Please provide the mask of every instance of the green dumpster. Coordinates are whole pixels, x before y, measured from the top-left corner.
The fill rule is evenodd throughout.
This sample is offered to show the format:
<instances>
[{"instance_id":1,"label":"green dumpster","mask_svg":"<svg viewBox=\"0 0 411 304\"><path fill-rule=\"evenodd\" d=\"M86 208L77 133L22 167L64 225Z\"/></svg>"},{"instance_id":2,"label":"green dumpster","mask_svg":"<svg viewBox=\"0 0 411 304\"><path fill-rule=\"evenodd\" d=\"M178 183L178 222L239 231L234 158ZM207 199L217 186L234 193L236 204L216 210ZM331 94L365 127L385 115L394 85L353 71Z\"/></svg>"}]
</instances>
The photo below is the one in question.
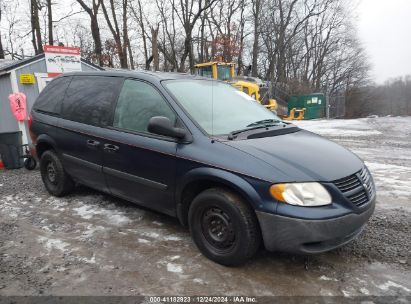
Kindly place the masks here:
<instances>
[{"instance_id":1,"label":"green dumpster","mask_svg":"<svg viewBox=\"0 0 411 304\"><path fill-rule=\"evenodd\" d=\"M295 96L291 96L288 101L288 110L289 114L293 108L301 109L306 108L305 115L305 119L313 119L322 118L326 116L326 99L324 95L325 94L317 93L315 94L303 95Z\"/></svg>"}]
</instances>

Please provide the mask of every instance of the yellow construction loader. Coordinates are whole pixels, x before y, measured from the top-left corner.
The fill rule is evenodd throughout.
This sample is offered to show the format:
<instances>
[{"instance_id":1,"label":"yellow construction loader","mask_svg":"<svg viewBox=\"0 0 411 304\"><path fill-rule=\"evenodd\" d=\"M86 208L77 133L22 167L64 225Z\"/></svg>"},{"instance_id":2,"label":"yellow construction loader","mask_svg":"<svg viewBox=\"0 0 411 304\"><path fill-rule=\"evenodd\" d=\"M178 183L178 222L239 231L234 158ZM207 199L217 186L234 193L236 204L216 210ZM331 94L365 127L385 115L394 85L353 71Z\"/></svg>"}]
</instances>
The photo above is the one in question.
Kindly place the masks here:
<instances>
[{"instance_id":1,"label":"yellow construction loader","mask_svg":"<svg viewBox=\"0 0 411 304\"><path fill-rule=\"evenodd\" d=\"M292 110L291 108L290 114L287 116L283 116L282 119L287 121L296 120L304 120L305 118L305 116L306 108L299 109L297 108L293 108Z\"/></svg>"},{"instance_id":2,"label":"yellow construction loader","mask_svg":"<svg viewBox=\"0 0 411 304\"><path fill-rule=\"evenodd\" d=\"M267 108L273 111L276 111L278 107L276 100L269 98L269 89L266 83L265 83L259 78L243 76L235 76L235 64L221 61L213 61L194 65L196 75L210 78L227 82L239 90L247 94L263 105Z\"/></svg>"}]
</instances>

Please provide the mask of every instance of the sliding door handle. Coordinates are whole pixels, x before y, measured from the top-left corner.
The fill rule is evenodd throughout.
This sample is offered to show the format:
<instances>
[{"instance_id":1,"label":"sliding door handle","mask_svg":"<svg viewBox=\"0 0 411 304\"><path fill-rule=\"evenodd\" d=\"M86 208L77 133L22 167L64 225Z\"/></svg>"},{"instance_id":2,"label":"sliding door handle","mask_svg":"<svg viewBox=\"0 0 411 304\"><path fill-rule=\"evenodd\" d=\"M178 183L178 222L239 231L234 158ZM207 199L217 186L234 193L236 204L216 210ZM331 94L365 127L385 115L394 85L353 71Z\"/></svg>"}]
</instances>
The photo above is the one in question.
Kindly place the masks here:
<instances>
[{"instance_id":1,"label":"sliding door handle","mask_svg":"<svg viewBox=\"0 0 411 304\"><path fill-rule=\"evenodd\" d=\"M109 153L113 153L118 151L119 149L119 147L115 145L109 144L104 144L104 151Z\"/></svg>"}]
</instances>

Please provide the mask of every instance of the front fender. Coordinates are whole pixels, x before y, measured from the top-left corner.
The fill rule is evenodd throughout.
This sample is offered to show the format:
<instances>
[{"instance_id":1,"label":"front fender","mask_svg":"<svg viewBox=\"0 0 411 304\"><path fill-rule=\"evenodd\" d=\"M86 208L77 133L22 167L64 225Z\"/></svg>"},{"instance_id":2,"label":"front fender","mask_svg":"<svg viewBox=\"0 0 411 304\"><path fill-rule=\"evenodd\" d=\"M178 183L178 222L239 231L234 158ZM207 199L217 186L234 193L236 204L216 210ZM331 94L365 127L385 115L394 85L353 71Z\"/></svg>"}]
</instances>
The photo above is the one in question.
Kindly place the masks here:
<instances>
[{"instance_id":1,"label":"front fender","mask_svg":"<svg viewBox=\"0 0 411 304\"><path fill-rule=\"evenodd\" d=\"M227 186L227 187L236 191L243 197L244 197L253 209L258 209L262 204L261 198L257 192L249 182L240 176L217 168L201 167L203 168L196 168L189 171L180 178L177 184L176 191L177 213L179 220L183 223L185 222L184 217L183 194L185 189L194 183L204 181L215 182Z\"/></svg>"}]
</instances>

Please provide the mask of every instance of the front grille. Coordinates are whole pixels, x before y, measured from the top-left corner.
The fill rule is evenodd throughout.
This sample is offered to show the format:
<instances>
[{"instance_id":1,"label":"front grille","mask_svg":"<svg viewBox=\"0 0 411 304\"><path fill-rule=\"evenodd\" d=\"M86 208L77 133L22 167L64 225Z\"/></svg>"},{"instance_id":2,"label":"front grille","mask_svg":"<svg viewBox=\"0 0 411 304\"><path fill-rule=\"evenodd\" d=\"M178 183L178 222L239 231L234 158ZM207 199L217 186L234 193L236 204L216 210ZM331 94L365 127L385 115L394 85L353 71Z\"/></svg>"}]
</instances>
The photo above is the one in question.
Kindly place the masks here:
<instances>
[{"instance_id":1,"label":"front grille","mask_svg":"<svg viewBox=\"0 0 411 304\"><path fill-rule=\"evenodd\" d=\"M359 207L362 206L371 200L375 193L373 182L370 174L367 168L364 167L362 170L352 175L342 179L333 182L349 201Z\"/></svg>"}]
</instances>

